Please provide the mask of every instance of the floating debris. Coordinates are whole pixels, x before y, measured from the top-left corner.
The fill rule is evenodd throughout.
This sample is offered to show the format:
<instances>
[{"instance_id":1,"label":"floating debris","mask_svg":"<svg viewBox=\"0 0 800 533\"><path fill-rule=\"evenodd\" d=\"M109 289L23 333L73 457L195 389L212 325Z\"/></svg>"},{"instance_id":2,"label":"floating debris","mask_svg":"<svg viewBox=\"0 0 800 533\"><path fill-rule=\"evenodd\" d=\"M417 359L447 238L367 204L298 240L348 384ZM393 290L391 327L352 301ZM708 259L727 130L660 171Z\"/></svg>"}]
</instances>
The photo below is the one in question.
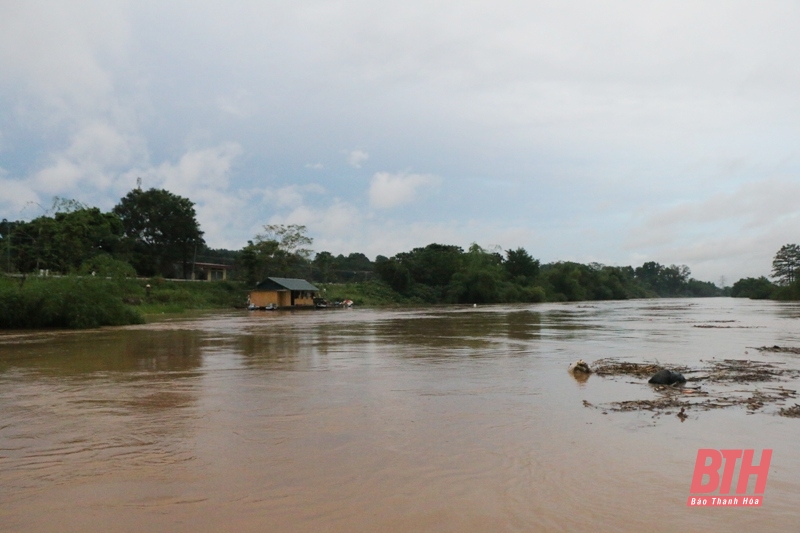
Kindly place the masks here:
<instances>
[{"instance_id":1,"label":"floating debris","mask_svg":"<svg viewBox=\"0 0 800 533\"><path fill-rule=\"evenodd\" d=\"M648 383L655 384L668 385L684 383L686 382L686 378L681 373L665 369L663 369L655 373L648 381Z\"/></svg>"},{"instance_id":2,"label":"floating debris","mask_svg":"<svg viewBox=\"0 0 800 533\"><path fill-rule=\"evenodd\" d=\"M643 378L648 377L661 370L664 370L664 367L658 364L650 363L639 363L621 362L610 358L606 358L595 361L593 365L595 373L599 375L630 375Z\"/></svg>"},{"instance_id":3,"label":"floating debris","mask_svg":"<svg viewBox=\"0 0 800 533\"><path fill-rule=\"evenodd\" d=\"M783 347L776 345L769 347L765 347L767 346L753 348L761 352L785 353L789 353L796 354L800 355L800 347Z\"/></svg>"},{"instance_id":4,"label":"floating debris","mask_svg":"<svg viewBox=\"0 0 800 533\"><path fill-rule=\"evenodd\" d=\"M576 373L583 373L588 374L593 372L587 363L581 359L579 360L573 363L569 367L569 372Z\"/></svg>"},{"instance_id":5,"label":"floating debris","mask_svg":"<svg viewBox=\"0 0 800 533\"><path fill-rule=\"evenodd\" d=\"M606 412L652 411L656 417L662 414L672 414L674 409L680 409L678 416L683 423L689 416L687 412L691 410L705 411L742 405L750 414L772 405L781 405L789 399L797 398L797 391L779 386L747 389L746 385L764 383L800 377L800 371L786 368L783 363L733 359L719 360L703 361L704 366L698 368L678 367L682 372L696 375L685 380L693 385L687 386L680 382L657 384L649 388L659 397L636 400L629 400L600 405L595 405L584 400L584 406L596 408ZM594 373L605 377L623 375L644 379L653 375L680 374L666 369L658 363L630 363L607 358L593 362ZM800 405L788 408L781 408L779 414L783 416L800 418ZM744 390L729 390L730 385L735 383L745 385Z\"/></svg>"},{"instance_id":6,"label":"floating debris","mask_svg":"<svg viewBox=\"0 0 800 533\"><path fill-rule=\"evenodd\" d=\"M756 329L762 326L727 326L711 324L696 324L691 327L697 328L716 329Z\"/></svg>"},{"instance_id":7,"label":"floating debris","mask_svg":"<svg viewBox=\"0 0 800 533\"><path fill-rule=\"evenodd\" d=\"M721 361L711 361L709 366L704 370L709 374L705 379L715 382L762 382L775 381L783 378L799 376L800 372L779 367L782 363L775 363L746 360L725 359ZM696 378L699 380L704 378Z\"/></svg>"},{"instance_id":8,"label":"floating debris","mask_svg":"<svg viewBox=\"0 0 800 533\"><path fill-rule=\"evenodd\" d=\"M779 412L780 416L796 418L800 418L800 405L795 404L791 407L787 408L781 408Z\"/></svg>"}]
</instances>

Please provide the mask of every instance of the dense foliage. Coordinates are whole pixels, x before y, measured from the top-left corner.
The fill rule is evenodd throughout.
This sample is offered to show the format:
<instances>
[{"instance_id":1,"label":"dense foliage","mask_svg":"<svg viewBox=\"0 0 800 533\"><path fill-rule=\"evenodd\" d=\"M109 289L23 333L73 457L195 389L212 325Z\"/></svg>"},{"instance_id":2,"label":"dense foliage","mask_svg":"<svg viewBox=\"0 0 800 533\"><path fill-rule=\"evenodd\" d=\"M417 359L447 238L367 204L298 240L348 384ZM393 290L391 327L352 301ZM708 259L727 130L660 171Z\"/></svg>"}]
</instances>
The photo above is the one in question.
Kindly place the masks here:
<instances>
[{"instance_id":1,"label":"dense foliage","mask_svg":"<svg viewBox=\"0 0 800 533\"><path fill-rule=\"evenodd\" d=\"M731 289L731 296L754 299L766 299L771 298L776 288L766 277L762 276L758 278L749 277L741 279L734 284Z\"/></svg>"},{"instance_id":2,"label":"dense foliage","mask_svg":"<svg viewBox=\"0 0 800 533\"><path fill-rule=\"evenodd\" d=\"M749 277L738 280L731 289L731 296L755 299L800 300L800 277L797 273L800 269L800 247L796 244L786 244L779 249L773 260L771 277L775 279L774 283L763 276L756 278Z\"/></svg>"},{"instance_id":3,"label":"dense foliage","mask_svg":"<svg viewBox=\"0 0 800 533\"><path fill-rule=\"evenodd\" d=\"M124 304L121 286L114 281L89 277L66 277L57 279L47 278L20 279L0 278L0 328L9 328L13 329L58 327L63 328L89 328L110 325L119 325L143 322L142 317L135 309Z\"/></svg>"},{"instance_id":4,"label":"dense foliage","mask_svg":"<svg viewBox=\"0 0 800 533\"><path fill-rule=\"evenodd\" d=\"M524 249L508 250L503 253L485 250L474 243L467 252L456 246L431 244L423 248L418 248L375 263L375 268L381 280L396 292L407 297L430 303L478 303L599 300L662 296L720 296L722 291L711 283L691 279L688 267L671 265L666 267L654 262L646 263L639 268L606 266L594 263L587 265L571 262L559 262L542 265Z\"/></svg>"},{"instance_id":5,"label":"dense foliage","mask_svg":"<svg viewBox=\"0 0 800 533\"><path fill-rule=\"evenodd\" d=\"M374 262L360 252L336 256L326 251L313 253L305 225L268 225L240 250L206 249L193 202L166 190L137 188L125 195L109 213L71 200L55 199L52 208L31 221L3 221L0 225L0 252L6 271L23 277L3 280L0 290L0 327L89 327L136 322L142 313L243 304L247 288L267 277L298 277L325 285L328 299L361 299L375 303L419 304L426 303L483 303L602 300L663 296L718 296L724 293L713 284L692 279L688 267L647 262L636 268L562 262L542 264L523 248L486 250L474 243L467 251L458 246L434 243L389 257L378 256ZM766 279L738 281L736 295L753 297L790 297L799 292L794 272L800 263L800 247L787 244L776 257L773 274L779 278L780 292ZM218 268L221 262L228 270L229 282L206 284L164 283L163 278L190 278L199 268ZM30 273L66 276L59 279L40 279ZM149 277L152 284L148 291L136 277Z\"/></svg>"},{"instance_id":6,"label":"dense foliage","mask_svg":"<svg viewBox=\"0 0 800 533\"><path fill-rule=\"evenodd\" d=\"M189 266L198 249L202 249L205 243L202 238L203 233L199 228L193 202L168 191L159 189L150 189L146 191L136 188L127 194L112 211L118 216L123 228L130 260L138 272L144 275L171 275L175 264L180 264L182 278L188 278Z\"/></svg>"},{"instance_id":7,"label":"dense foliage","mask_svg":"<svg viewBox=\"0 0 800 533\"><path fill-rule=\"evenodd\" d=\"M190 266L198 251L203 252L204 244L193 204L190 200L163 190L152 189L145 191L134 189L127 194L111 212L106 213L71 200L55 199L52 206L45 214L30 221L4 221L0 226L0 249L3 253L5 270L9 272L63 274L98 271L98 261L108 267L108 259L129 265L128 274L145 276L190 277ZM127 268L118 263L113 269L116 273Z\"/></svg>"}]
</instances>

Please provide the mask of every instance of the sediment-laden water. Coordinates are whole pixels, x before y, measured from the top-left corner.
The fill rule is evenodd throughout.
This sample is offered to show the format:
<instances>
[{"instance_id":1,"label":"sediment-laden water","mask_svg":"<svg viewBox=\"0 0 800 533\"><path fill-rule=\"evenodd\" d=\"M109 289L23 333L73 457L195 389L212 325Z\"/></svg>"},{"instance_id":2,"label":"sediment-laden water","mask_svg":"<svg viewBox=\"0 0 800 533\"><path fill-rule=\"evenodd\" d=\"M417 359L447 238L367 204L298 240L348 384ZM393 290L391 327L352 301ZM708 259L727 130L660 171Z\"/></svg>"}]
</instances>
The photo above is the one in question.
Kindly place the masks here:
<instances>
[{"instance_id":1,"label":"sediment-laden water","mask_svg":"<svg viewBox=\"0 0 800 533\"><path fill-rule=\"evenodd\" d=\"M800 419L779 416L779 410L800 402L791 398L758 408L692 409L683 421L672 412L608 410L613 401L656 398L661 393L634 376L574 378L566 371L570 361L609 358L698 368L715 359L750 359L800 371L800 354L755 351L758 346L800 346L800 306L719 298L518 306L448 307L413 310L337 310L290 312L222 312L131 327L74 332L8 332L0 334L0 530L21 532L218 531L440 532L531 531L796 531L800 525ZM685 507L698 448L774 450L763 507L689 509ZM775 387L800 391L796 377L776 382L716 384L733 394Z\"/></svg>"}]
</instances>

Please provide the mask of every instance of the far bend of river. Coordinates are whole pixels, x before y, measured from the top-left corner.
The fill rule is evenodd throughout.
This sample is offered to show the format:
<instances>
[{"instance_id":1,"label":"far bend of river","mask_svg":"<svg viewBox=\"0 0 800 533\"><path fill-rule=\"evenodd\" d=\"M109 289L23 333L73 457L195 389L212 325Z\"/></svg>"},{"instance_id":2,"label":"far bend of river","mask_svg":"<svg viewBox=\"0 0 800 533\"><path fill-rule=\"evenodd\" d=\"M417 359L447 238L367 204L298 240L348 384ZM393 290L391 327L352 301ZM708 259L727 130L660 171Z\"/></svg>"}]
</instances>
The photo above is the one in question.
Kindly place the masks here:
<instances>
[{"instance_id":1,"label":"far bend of river","mask_svg":"<svg viewBox=\"0 0 800 533\"><path fill-rule=\"evenodd\" d=\"M73 332L0 332L0 532L489 532L799 531L800 519L800 419L777 416L780 405L770 405L750 415L744 407L690 412L684 423L673 413L654 417L651 411L616 412L584 406L657 396L653 388L635 377L574 379L567 371L569 362L614 357L628 361L697 366L710 359L754 359L800 370L800 355L757 352L752 346L800 346L800 305L732 299L666 300L387 310L366 309L252 313L227 311L130 327ZM698 448L774 450L764 502L761 508L686 508ZM800 390L797 380L762 384Z\"/></svg>"}]
</instances>

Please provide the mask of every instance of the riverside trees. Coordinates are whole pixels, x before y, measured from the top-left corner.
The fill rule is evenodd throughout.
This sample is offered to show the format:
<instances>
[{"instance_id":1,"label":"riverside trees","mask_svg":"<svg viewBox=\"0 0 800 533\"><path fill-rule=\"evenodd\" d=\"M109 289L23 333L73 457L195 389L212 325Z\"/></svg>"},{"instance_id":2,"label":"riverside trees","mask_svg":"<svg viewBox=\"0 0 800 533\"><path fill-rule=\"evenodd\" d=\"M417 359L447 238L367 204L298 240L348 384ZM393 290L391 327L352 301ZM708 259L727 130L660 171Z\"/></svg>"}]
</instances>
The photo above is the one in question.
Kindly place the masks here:
<instances>
[{"instance_id":1,"label":"riverside trees","mask_svg":"<svg viewBox=\"0 0 800 533\"><path fill-rule=\"evenodd\" d=\"M152 189L146 191L135 189L126 195L111 212L104 213L95 207L88 207L73 200L56 199L47 214L28 221L6 222L1 229L7 269L25 273L44 270L65 274L86 271L90 273L102 266L107 270L124 271L124 263L131 263L140 275L173 275L175 263L180 264L183 276L187 277L189 264L196 250L204 244L192 201L164 190Z\"/></svg>"},{"instance_id":2,"label":"riverside trees","mask_svg":"<svg viewBox=\"0 0 800 533\"><path fill-rule=\"evenodd\" d=\"M309 257L313 251L309 248L314 240L306 235L307 228L302 225L267 225L263 226L264 231L256 235L242 250L236 262L243 272L248 283L254 283L260 281L269 276L285 277L292 276L297 277L302 270L310 271Z\"/></svg>"},{"instance_id":3,"label":"riverside trees","mask_svg":"<svg viewBox=\"0 0 800 533\"><path fill-rule=\"evenodd\" d=\"M175 262L181 264L183 277L188 278L189 264L199 248L204 246L203 234L196 219L194 203L190 200L165 190L152 188L146 191L137 188L128 193L112 211L121 221L132 264L141 275L165 275L170 273Z\"/></svg>"},{"instance_id":4,"label":"riverside trees","mask_svg":"<svg viewBox=\"0 0 800 533\"><path fill-rule=\"evenodd\" d=\"M774 258L772 265L772 277L776 279L777 284L784 286L792 285L798 279L797 273L800 268L800 247L796 244L786 244L779 249Z\"/></svg>"},{"instance_id":5,"label":"riverside trees","mask_svg":"<svg viewBox=\"0 0 800 533\"><path fill-rule=\"evenodd\" d=\"M593 263L588 265L572 262L558 262L542 265L522 248L506 251L504 256L493 250L486 250L475 244L466 252L459 247L435 244L422 247L376 262L376 270L381 279L396 291L410 298L432 303L481 303L598 300L661 296L713 296L722 294L713 284L692 279L687 266L664 266L654 262L646 263L638 268L609 266Z\"/></svg>"},{"instance_id":6,"label":"riverside trees","mask_svg":"<svg viewBox=\"0 0 800 533\"><path fill-rule=\"evenodd\" d=\"M796 244L786 244L779 249L773 259L771 277L775 280L774 284L765 277L754 278L750 277L738 280L732 287L731 296L736 297L745 297L753 299L764 299L795 300L800 299L800 247Z\"/></svg>"}]
</instances>

